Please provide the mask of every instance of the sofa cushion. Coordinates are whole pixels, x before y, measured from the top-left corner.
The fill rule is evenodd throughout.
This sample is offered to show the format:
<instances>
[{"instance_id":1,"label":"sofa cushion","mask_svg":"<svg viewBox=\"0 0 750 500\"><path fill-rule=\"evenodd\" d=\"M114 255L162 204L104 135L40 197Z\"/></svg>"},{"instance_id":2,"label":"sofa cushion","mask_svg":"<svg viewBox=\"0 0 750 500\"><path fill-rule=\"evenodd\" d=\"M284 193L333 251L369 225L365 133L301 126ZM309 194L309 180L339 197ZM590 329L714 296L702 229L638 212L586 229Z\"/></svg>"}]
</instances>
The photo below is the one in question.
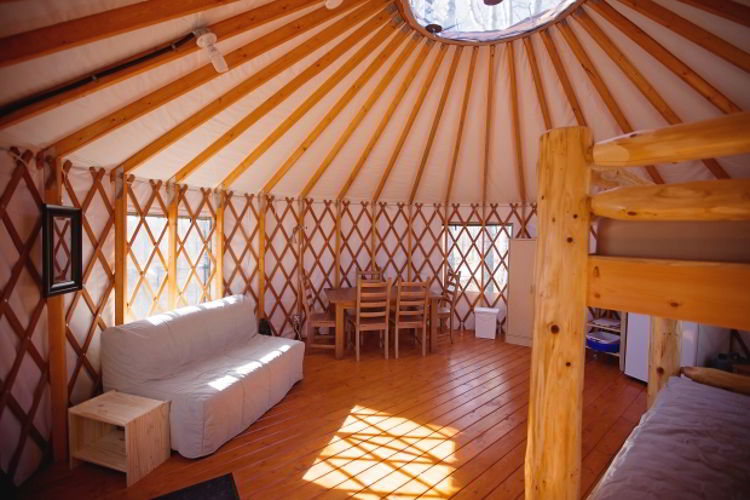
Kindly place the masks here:
<instances>
[{"instance_id":1,"label":"sofa cushion","mask_svg":"<svg viewBox=\"0 0 750 500\"><path fill-rule=\"evenodd\" d=\"M257 336L257 324L250 301L241 294L199 305L186 307L130 323L109 328L102 333L102 364L106 367L104 371L105 383L118 384L119 380L142 383L167 378L181 372L183 366L212 357L227 350L233 345Z\"/></svg>"}]
</instances>

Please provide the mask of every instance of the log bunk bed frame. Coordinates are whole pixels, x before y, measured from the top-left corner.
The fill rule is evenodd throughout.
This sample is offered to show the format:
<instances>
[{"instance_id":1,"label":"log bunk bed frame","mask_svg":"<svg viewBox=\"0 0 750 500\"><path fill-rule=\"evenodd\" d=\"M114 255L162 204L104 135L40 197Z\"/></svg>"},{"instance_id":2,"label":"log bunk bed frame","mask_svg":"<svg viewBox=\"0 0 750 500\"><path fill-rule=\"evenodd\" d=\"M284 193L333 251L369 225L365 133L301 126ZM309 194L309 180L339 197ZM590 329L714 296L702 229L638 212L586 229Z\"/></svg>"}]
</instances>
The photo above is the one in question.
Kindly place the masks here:
<instances>
[{"instance_id":1,"label":"log bunk bed frame","mask_svg":"<svg viewBox=\"0 0 750 500\"><path fill-rule=\"evenodd\" d=\"M549 130L540 139L538 206L539 236L535 266L536 274L531 381L525 473L526 498L573 499L580 496L585 314L586 306L653 315L651 327L648 390L649 407L669 377L680 372L678 319L750 331L750 263L689 261L589 255L589 233L592 216L641 221L734 221L750 219L750 180L726 179L667 185L629 186L590 196L589 187L593 171L688 161L750 152L750 113L738 113L711 120L634 133L594 144L590 130L582 126Z\"/></svg>"}]
</instances>

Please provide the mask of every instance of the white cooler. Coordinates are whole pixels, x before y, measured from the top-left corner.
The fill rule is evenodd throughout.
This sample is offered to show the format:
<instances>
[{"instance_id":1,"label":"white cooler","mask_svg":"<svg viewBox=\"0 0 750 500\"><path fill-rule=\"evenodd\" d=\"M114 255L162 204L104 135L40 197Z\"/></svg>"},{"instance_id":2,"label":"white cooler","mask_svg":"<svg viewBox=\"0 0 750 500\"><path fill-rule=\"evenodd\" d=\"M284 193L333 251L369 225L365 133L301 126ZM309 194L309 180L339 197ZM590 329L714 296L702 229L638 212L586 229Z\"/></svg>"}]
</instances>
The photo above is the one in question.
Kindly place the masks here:
<instances>
[{"instance_id":1,"label":"white cooler","mask_svg":"<svg viewBox=\"0 0 750 500\"><path fill-rule=\"evenodd\" d=\"M475 337L480 338L495 339L497 330L497 319L500 309L496 308L476 307L474 308L475 320Z\"/></svg>"}]
</instances>

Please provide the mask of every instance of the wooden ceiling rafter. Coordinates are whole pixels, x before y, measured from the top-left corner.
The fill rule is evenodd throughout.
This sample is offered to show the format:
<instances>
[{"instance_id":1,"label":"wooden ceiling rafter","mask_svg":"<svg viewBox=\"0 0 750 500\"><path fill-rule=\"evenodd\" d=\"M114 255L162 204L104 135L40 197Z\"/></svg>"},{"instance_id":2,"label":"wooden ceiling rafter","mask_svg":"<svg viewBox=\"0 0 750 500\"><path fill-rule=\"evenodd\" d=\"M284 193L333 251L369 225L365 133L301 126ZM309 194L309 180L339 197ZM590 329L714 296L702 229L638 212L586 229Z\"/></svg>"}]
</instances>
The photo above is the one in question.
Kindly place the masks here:
<instances>
[{"instance_id":1,"label":"wooden ceiling rafter","mask_svg":"<svg viewBox=\"0 0 750 500\"><path fill-rule=\"evenodd\" d=\"M281 56L199 110L131 156L121 164L125 172L129 172L215 116L290 67L321 48L357 24L373 14L373 10L381 5L377 2L369 2L313 36L300 45ZM368 29L374 29L386 22L390 16L386 8L376 17L374 25L368 25ZM184 176L182 168L175 179L179 182ZM312 68L317 69L314 63ZM322 67L316 73L322 71Z\"/></svg>"},{"instance_id":2,"label":"wooden ceiling rafter","mask_svg":"<svg viewBox=\"0 0 750 500\"><path fill-rule=\"evenodd\" d=\"M621 3L692 42L733 64L747 72L750 72L750 54L708 31L689 21L670 10L650 0L617 0Z\"/></svg>"},{"instance_id":3,"label":"wooden ceiling rafter","mask_svg":"<svg viewBox=\"0 0 750 500\"><path fill-rule=\"evenodd\" d=\"M587 32L606 53L615 64L638 89L643 95L670 125L681 124L682 120L655 88L630 60L593 21L586 13L582 13L575 17ZM717 178L729 178L728 174L715 159L704 159L703 162L707 169ZM569 35L575 38L571 30ZM630 131L622 131L628 133L632 130L632 126ZM580 43L577 43L581 51Z\"/></svg>"},{"instance_id":4,"label":"wooden ceiling rafter","mask_svg":"<svg viewBox=\"0 0 750 500\"><path fill-rule=\"evenodd\" d=\"M58 140L47 148L55 151L58 156L64 156L86 145L152 111L196 88L220 76L210 62L120 108ZM230 70L235 68L328 21L344 12L365 2L365 0L351 0L346 6L334 11L322 7L291 22L228 53L224 57Z\"/></svg>"},{"instance_id":5,"label":"wooden ceiling rafter","mask_svg":"<svg viewBox=\"0 0 750 500\"><path fill-rule=\"evenodd\" d=\"M525 204L527 200L522 144L518 97L514 50L512 41L506 44L506 50L508 54L508 69L510 81L510 93L512 116L512 126L514 141L514 146L516 161L516 169L519 193L521 203Z\"/></svg>"},{"instance_id":6,"label":"wooden ceiling rafter","mask_svg":"<svg viewBox=\"0 0 750 500\"><path fill-rule=\"evenodd\" d=\"M697 8L714 15L719 16L750 28L750 6L745 5L729 0L678 0L687 5Z\"/></svg>"},{"instance_id":7,"label":"wooden ceiling rafter","mask_svg":"<svg viewBox=\"0 0 750 500\"><path fill-rule=\"evenodd\" d=\"M587 126L586 121L576 95L560 57L554 42L548 30L543 30L540 33L548 54L553 65L568 102L576 118L576 121L579 126Z\"/></svg>"},{"instance_id":8,"label":"wooden ceiling rafter","mask_svg":"<svg viewBox=\"0 0 750 500\"><path fill-rule=\"evenodd\" d=\"M429 45L425 42L423 46L409 70L397 92L366 146L360 155L347 180L342 187L337 198L339 201L343 200L351 186L357 177L382 134L417 74L429 52ZM417 37L421 41L426 39L414 33L413 37Z\"/></svg>"},{"instance_id":9,"label":"wooden ceiling rafter","mask_svg":"<svg viewBox=\"0 0 750 500\"><path fill-rule=\"evenodd\" d=\"M526 54L528 59L535 85L537 98L539 103L546 131L553 127L548 105L537 60L533 46L533 42L530 36L523 38Z\"/></svg>"},{"instance_id":10,"label":"wooden ceiling rafter","mask_svg":"<svg viewBox=\"0 0 750 500\"><path fill-rule=\"evenodd\" d=\"M263 187L262 192L269 193L312 145L343 110L364 87L409 35L406 30L399 30L397 34L384 50L379 53L359 76L355 82L350 86L289 157L275 172Z\"/></svg>"},{"instance_id":11,"label":"wooden ceiling rafter","mask_svg":"<svg viewBox=\"0 0 750 500\"><path fill-rule=\"evenodd\" d=\"M343 78L357 67L364 59L381 45L392 34L396 27L389 23L384 26L323 83L259 144L224 178L221 184L226 188L230 186L247 170L278 140L316 104L332 90Z\"/></svg>"},{"instance_id":12,"label":"wooden ceiling rafter","mask_svg":"<svg viewBox=\"0 0 750 500\"><path fill-rule=\"evenodd\" d=\"M24 97L19 100L30 100L35 102L22 104L16 109L9 111L0 117L0 128L6 127L58 107L66 103L83 97L97 91L179 58L200 50L196 43L186 43L179 46L174 46L167 52L146 60L140 60L151 53L156 49L151 48L111 64L98 68L91 73L80 75L50 88ZM206 28L217 35L218 40L222 41L286 16L297 12L314 4L318 0L276 0L210 25ZM107 71L127 63L127 67L112 73ZM86 83L80 83L83 78L89 79ZM96 79L90 76L97 75Z\"/></svg>"},{"instance_id":13,"label":"wooden ceiling rafter","mask_svg":"<svg viewBox=\"0 0 750 500\"><path fill-rule=\"evenodd\" d=\"M371 18L300 73L275 93L264 101L223 134L184 165L175 175L175 182L181 182L215 155L270 112L302 86L328 67L360 41L367 37L391 17L387 8ZM238 97L229 97L239 86L234 88L209 104L183 122L202 120L203 123L267 81L280 72L279 68L287 66L285 62L295 63L345 32L361 15L353 16L356 12L341 19L319 34L319 38L294 49L264 68L258 71L246 81L251 84L241 89L243 95ZM162 140L173 143L199 125L194 123L188 123L186 128L181 123L152 143ZM125 171L133 169L148 158L136 155L130 156L137 159L137 163L133 161L123 164ZM307 53L300 57L301 52Z\"/></svg>"},{"instance_id":14,"label":"wooden ceiling rafter","mask_svg":"<svg viewBox=\"0 0 750 500\"><path fill-rule=\"evenodd\" d=\"M118 35L157 24L180 17L236 2L238 0L182 0L178 2L171 0L147 0L79 18L0 38L0 46L4 47L0 55L0 67L6 66Z\"/></svg>"},{"instance_id":15,"label":"wooden ceiling rafter","mask_svg":"<svg viewBox=\"0 0 750 500\"><path fill-rule=\"evenodd\" d=\"M439 68L443 60L448 47L448 44L438 44L437 54L435 60L430 68L425 80L414 104L397 143L392 153L388 164L381 178L372 198L373 203L379 199L401 151L412 128L436 75ZM435 44L431 40L427 44Z\"/></svg>"},{"instance_id":16,"label":"wooden ceiling rafter","mask_svg":"<svg viewBox=\"0 0 750 500\"><path fill-rule=\"evenodd\" d=\"M471 94L473 76L475 70L478 51L478 47L473 47L464 92L456 139L448 182L446 189L445 200L446 207L450 200L451 191L459 155L466 115Z\"/></svg>"},{"instance_id":17,"label":"wooden ceiling rafter","mask_svg":"<svg viewBox=\"0 0 750 500\"><path fill-rule=\"evenodd\" d=\"M492 137L493 116L495 108L495 62L495 58L496 46L491 44L488 62L488 92L486 113L484 147L484 161L481 184L482 192L482 200L483 214L486 203L487 186L490 158L490 148ZM507 42L506 47L510 47L509 57L512 59L512 42ZM513 72L513 84L515 84L515 75ZM515 90L514 85L511 90ZM516 96L513 96L514 101Z\"/></svg>"},{"instance_id":18,"label":"wooden ceiling rafter","mask_svg":"<svg viewBox=\"0 0 750 500\"><path fill-rule=\"evenodd\" d=\"M558 25L563 37L566 41L586 74L620 129L622 133L631 133L634 129L607 86L593 62L590 58L571 28L566 21ZM664 180L654 165L648 165L645 168L649 176L654 183L663 184Z\"/></svg>"},{"instance_id":19,"label":"wooden ceiling rafter","mask_svg":"<svg viewBox=\"0 0 750 500\"><path fill-rule=\"evenodd\" d=\"M594 11L620 30L624 34L637 44L646 52L662 64L720 110L727 114L741 111L740 107L694 71L686 64L629 19L605 2L589 2ZM581 9L576 14L585 13L585 10Z\"/></svg>"},{"instance_id":20,"label":"wooden ceiling rafter","mask_svg":"<svg viewBox=\"0 0 750 500\"><path fill-rule=\"evenodd\" d=\"M443 90L432 124L426 145L425 146L414 182L410 193L409 204L413 204L423 175L442 116L453 83L463 46L456 46L453 57L444 86Z\"/></svg>"},{"instance_id":21,"label":"wooden ceiling rafter","mask_svg":"<svg viewBox=\"0 0 750 500\"><path fill-rule=\"evenodd\" d=\"M354 132L364 119L396 75L416 47L420 37L412 37L407 44L402 50L366 101L361 107L357 114L340 136L321 164L308 181L298 197L302 198L306 198L341 150ZM403 26L402 29L408 30L407 26Z\"/></svg>"}]
</instances>

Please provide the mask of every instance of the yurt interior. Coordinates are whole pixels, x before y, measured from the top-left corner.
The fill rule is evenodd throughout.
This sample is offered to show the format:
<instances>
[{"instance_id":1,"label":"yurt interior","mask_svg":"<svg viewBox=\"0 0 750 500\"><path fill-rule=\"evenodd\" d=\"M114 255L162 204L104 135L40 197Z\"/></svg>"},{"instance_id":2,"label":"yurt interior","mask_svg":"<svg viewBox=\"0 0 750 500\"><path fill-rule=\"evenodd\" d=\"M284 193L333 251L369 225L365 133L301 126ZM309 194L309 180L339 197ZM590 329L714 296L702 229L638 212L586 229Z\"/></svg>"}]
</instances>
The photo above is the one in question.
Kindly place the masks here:
<instances>
[{"instance_id":1,"label":"yurt interior","mask_svg":"<svg viewBox=\"0 0 750 500\"><path fill-rule=\"evenodd\" d=\"M750 497L750 0L0 0L0 460L0 497L10 499L302 499L320 498L735 499Z\"/></svg>"}]
</instances>

